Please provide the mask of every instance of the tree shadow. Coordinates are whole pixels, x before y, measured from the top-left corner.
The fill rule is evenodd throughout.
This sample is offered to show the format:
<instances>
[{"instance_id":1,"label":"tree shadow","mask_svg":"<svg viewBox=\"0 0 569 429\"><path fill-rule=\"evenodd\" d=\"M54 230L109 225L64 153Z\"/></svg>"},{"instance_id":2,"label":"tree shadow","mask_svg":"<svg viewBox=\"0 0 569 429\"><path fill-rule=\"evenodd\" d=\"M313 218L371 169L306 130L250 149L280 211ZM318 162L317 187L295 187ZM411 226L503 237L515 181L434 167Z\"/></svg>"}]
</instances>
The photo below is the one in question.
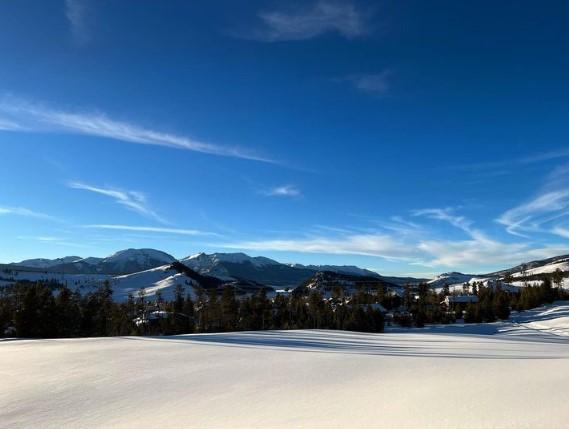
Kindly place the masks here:
<instances>
[{"instance_id":1,"label":"tree shadow","mask_svg":"<svg viewBox=\"0 0 569 429\"><path fill-rule=\"evenodd\" d=\"M543 347L543 342L519 341L496 341L497 337L461 335L419 334L415 332L403 335L362 333L342 331L316 330L300 330L298 331L266 331L184 335L167 337L128 337L133 340L154 341L173 343L184 343L194 347L199 344L230 347L281 350L291 350L305 352L354 354L374 356L413 357L423 358L427 357L471 359L569 359L569 347L565 348L556 343L551 343L555 350Z\"/></svg>"}]
</instances>

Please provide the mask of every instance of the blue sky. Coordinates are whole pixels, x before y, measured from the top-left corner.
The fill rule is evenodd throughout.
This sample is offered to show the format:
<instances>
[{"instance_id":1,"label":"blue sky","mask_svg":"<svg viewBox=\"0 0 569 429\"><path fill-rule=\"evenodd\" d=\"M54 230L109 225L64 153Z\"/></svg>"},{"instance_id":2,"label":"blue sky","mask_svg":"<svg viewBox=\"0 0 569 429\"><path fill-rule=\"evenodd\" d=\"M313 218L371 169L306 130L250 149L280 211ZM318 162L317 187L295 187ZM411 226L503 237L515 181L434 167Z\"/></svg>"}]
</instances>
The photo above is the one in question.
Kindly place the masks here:
<instances>
[{"instance_id":1,"label":"blue sky","mask_svg":"<svg viewBox=\"0 0 569 429\"><path fill-rule=\"evenodd\" d=\"M527 260L569 253L569 120L568 3L548 2L546 8L533 2L379 1L198 1L22 0L0 3L0 262L68 255L103 256L125 247L154 247L181 257L200 251L242 251L290 262L359 265L387 274L424 275L452 270L479 272L501 268Z\"/></svg>"}]
</instances>

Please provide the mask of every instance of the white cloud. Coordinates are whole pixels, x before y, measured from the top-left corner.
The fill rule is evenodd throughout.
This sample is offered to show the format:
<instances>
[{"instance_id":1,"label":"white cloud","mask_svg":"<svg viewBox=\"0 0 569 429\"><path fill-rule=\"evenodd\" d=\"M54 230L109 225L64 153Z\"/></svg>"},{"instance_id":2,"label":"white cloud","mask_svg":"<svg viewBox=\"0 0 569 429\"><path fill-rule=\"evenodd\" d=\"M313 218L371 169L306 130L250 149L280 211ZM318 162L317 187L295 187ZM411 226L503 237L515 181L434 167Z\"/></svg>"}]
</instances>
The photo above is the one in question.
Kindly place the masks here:
<instances>
[{"instance_id":1,"label":"white cloud","mask_svg":"<svg viewBox=\"0 0 569 429\"><path fill-rule=\"evenodd\" d=\"M526 203L522 204L507 211L500 216L497 220L500 224L504 225L509 233L520 236L525 236L524 232L533 232L540 231L543 225L551 221L569 214L569 190L566 189L547 192ZM554 216L543 216L552 213L558 213Z\"/></svg>"},{"instance_id":2,"label":"white cloud","mask_svg":"<svg viewBox=\"0 0 569 429\"><path fill-rule=\"evenodd\" d=\"M535 233L549 233L568 238L561 233L569 215L569 164L563 164L554 169L547 177L544 185L537 195L527 201L504 212L496 221L506 227L506 229L510 234L522 237L526 237L530 234Z\"/></svg>"},{"instance_id":3,"label":"white cloud","mask_svg":"<svg viewBox=\"0 0 569 429\"><path fill-rule=\"evenodd\" d=\"M429 229L419 224L405 221L402 217L392 217L392 223L380 224L388 233L377 232L359 233L343 228L325 228L332 236L322 234L292 239L266 239L223 244L222 247L234 249L262 251L281 251L306 253L338 254L371 256L393 261L402 261L412 265L419 265L434 268L460 270L466 271L473 269L480 271L515 265L525 261L550 257L569 252L569 246L552 243L540 245L527 241L510 243L489 237L485 232L473 227L473 222L464 216L458 215L453 208L433 208L413 211L413 216L444 221L467 234L467 239L451 240L433 236ZM557 234L569 237L569 229L559 230Z\"/></svg>"},{"instance_id":4,"label":"white cloud","mask_svg":"<svg viewBox=\"0 0 569 429\"><path fill-rule=\"evenodd\" d=\"M367 34L369 30L363 12L357 8L355 4L348 2L322 0L307 6L269 11L259 13L259 17L263 23L263 28L251 37L258 40L270 42L281 41L290 41L310 39L329 32L338 34L349 39Z\"/></svg>"},{"instance_id":5,"label":"white cloud","mask_svg":"<svg viewBox=\"0 0 569 429\"><path fill-rule=\"evenodd\" d=\"M0 215L11 215L41 219L47 220L58 221L58 219L52 216L42 213L31 210L27 208L21 207L12 207L0 206Z\"/></svg>"},{"instance_id":6,"label":"white cloud","mask_svg":"<svg viewBox=\"0 0 569 429\"><path fill-rule=\"evenodd\" d=\"M71 31L75 41L80 44L86 44L91 38L88 20L89 12L90 6L89 8L88 0L65 0L65 14L69 22Z\"/></svg>"},{"instance_id":7,"label":"white cloud","mask_svg":"<svg viewBox=\"0 0 569 429\"><path fill-rule=\"evenodd\" d=\"M118 230L136 232L166 233L171 234L183 235L190 236L219 236L215 233L202 231L190 229L168 228L157 227L141 226L120 225L108 224L97 224L93 225L84 225L85 228L93 229L114 230Z\"/></svg>"},{"instance_id":8,"label":"white cloud","mask_svg":"<svg viewBox=\"0 0 569 429\"><path fill-rule=\"evenodd\" d=\"M419 244L419 249L434 258L428 261L428 265L435 266L443 266L456 268L478 266L494 266L498 264L506 265L517 264L529 260L546 258L568 252L568 246L550 245L538 247L534 247L529 243L506 243L484 238L469 240L459 241L424 241Z\"/></svg>"},{"instance_id":9,"label":"white cloud","mask_svg":"<svg viewBox=\"0 0 569 429\"><path fill-rule=\"evenodd\" d=\"M43 242L59 242L64 241L64 239L60 237L48 236L18 236L17 238L21 240L31 240Z\"/></svg>"},{"instance_id":10,"label":"white cloud","mask_svg":"<svg viewBox=\"0 0 569 429\"><path fill-rule=\"evenodd\" d=\"M530 165L564 158L569 158L569 149L561 149L563 150L546 151L548 152L537 153L527 156L514 158L498 161L492 161L454 166L453 168L465 171L476 172L489 170L493 170L493 173L503 173L514 168L526 165Z\"/></svg>"},{"instance_id":11,"label":"white cloud","mask_svg":"<svg viewBox=\"0 0 569 429\"><path fill-rule=\"evenodd\" d=\"M300 196L301 192L298 188L292 185L284 185L282 186L275 187L266 191L262 192L263 195L270 196L294 197Z\"/></svg>"},{"instance_id":12,"label":"white cloud","mask_svg":"<svg viewBox=\"0 0 569 429\"><path fill-rule=\"evenodd\" d=\"M136 191L122 190L111 188L105 188L93 186L78 182L72 182L67 185L73 189L85 190L112 198L115 202L128 208L140 214L153 219L161 223L168 223L163 219L157 213L148 206L147 198L143 193Z\"/></svg>"},{"instance_id":13,"label":"white cloud","mask_svg":"<svg viewBox=\"0 0 569 429\"><path fill-rule=\"evenodd\" d=\"M6 119L0 118L0 130L7 131L21 131L22 127L15 122Z\"/></svg>"},{"instance_id":14,"label":"white cloud","mask_svg":"<svg viewBox=\"0 0 569 429\"><path fill-rule=\"evenodd\" d=\"M428 266L462 267L475 266L488 266L498 264L516 264L532 258L544 258L554 256L558 252L563 253L568 249L564 246L550 245L536 247L530 242L507 243L490 238L482 231L473 227L473 222L464 216L456 215L453 208L418 209L412 213L416 216L423 216L434 219L444 221L466 233L470 239L462 240L443 240L439 239L421 240L418 244L418 250L425 255L426 260L424 264Z\"/></svg>"},{"instance_id":15,"label":"white cloud","mask_svg":"<svg viewBox=\"0 0 569 429\"><path fill-rule=\"evenodd\" d=\"M465 232L470 235L477 235L479 232L472 228L472 222L468 219L463 216L459 216L454 214L454 210L451 208L432 208L428 209L422 209L413 211L412 214L415 216L422 216L430 218L447 222L453 226L464 231Z\"/></svg>"},{"instance_id":16,"label":"white cloud","mask_svg":"<svg viewBox=\"0 0 569 429\"><path fill-rule=\"evenodd\" d=\"M390 260L411 260L412 249L407 248L404 243L398 242L394 238L387 235L369 234L353 234L334 238L326 237L317 237L283 240L268 240L248 241L236 243L226 243L221 247L237 249L254 250L287 251L304 253L349 254L381 257Z\"/></svg>"},{"instance_id":17,"label":"white cloud","mask_svg":"<svg viewBox=\"0 0 569 429\"><path fill-rule=\"evenodd\" d=\"M114 120L101 113L69 112L53 109L24 101L24 100L5 97L0 103L0 111L11 116L10 120L24 131L47 132L62 132L102 137L130 143L161 146L198 152L213 155L238 158L277 164L277 162L263 157L243 148L223 146L196 140L188 137L152 130L130 123Z\"/></svg>"},{"instance_id":18,"label":"white cloud","mask_svg":"<svg viewBox=\"0 0 569 429\"><path fill-rule=\"evenodd\" d=\"M552 232L557 235L561 237L568 238L569 240L569 228L564 227L560 226L557 226L553 228Z\"/></svg>"}]
</instances>

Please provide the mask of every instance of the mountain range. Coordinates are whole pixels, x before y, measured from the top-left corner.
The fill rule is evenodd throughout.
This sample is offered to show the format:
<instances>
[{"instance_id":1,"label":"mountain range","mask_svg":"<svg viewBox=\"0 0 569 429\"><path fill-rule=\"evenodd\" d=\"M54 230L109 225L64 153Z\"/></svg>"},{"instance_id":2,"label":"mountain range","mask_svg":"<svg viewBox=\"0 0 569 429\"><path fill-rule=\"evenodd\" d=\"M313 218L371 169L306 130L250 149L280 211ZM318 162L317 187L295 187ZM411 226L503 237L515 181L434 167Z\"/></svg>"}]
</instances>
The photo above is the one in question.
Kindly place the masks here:
<instances>
[{"instance_id":1,"label":"mountain range","mask_svg":"<svg viewBox=\"0 0 569 429\"><path fill-rule=\"evenodd\" d=\"M312 276L315 272L326 271L361 276L384 278L376 272L354 266L285 264L262 256L252 257L243 253L215 253L211 254L199 253L178 260L189 268L203 275L214 277L227 281L240 280L249 280L260 283L279 287L292 286L299 284ZM6 265L13 268L69 274L83 274L126 275L144 271L170 264L176 261L174 257L164 252L152 249L125 249L105 258L71 256L55 259L31 259ZM384 279L396 284L401 284L420 281L425 279L389 277Z\"/></svg>"},{"instance_id":2,"label":"mountain range","mask_svg":"<svg viewBox=\"0 0 569 429\"><path fill-rule=\"evenodd\" d=\"M152 249L126 249L104 258L71 256L55 259L30 259L15 263L0 265L0 285L20 280L52 280L82 288L92 287L107 279L111 283L117 295L123 299L143 288L147 294L162 293L171 294L175 286L180 284L194 289L198 287L218 287L230 283L243 293L252 292L262 287L273 289L293 289L301 285L327 289L334 282L354 285L364 283L380 282L393 291L399 291L404 284L415 284L425 281L434 289L449 285L460 291L463 283L474 282L491 283L509 273L515 278L520 276L523 271L530 275L552 272L559 268L563 271L569 271L569 256L565 255L531 262L493 273L479 275L454 272L444 273L432 279L405 277L385 277L373 271L353 266L285 264L262 256L252 257L243 253L199 253L179 260L164 252ZM519 287L522 282L513 282L512 287Z\"/></svg>"}]
</instances>

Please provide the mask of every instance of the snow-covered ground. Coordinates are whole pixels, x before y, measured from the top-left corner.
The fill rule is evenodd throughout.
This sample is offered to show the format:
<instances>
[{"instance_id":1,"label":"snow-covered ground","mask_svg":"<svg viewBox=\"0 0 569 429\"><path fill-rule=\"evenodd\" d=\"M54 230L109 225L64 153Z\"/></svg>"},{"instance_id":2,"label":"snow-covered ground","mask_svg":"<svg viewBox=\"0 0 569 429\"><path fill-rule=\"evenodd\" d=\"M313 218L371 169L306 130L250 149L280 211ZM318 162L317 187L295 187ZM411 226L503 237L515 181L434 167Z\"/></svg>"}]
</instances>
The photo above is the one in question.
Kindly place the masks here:
<instances>
[{"instance_id":1,"label":"snow-covered ground","mask_svg":"<svg viewBox=\"0 0 569 429\"><path fill-rule=\"evenodd\" d=\"M17 340L0 342L0 427L84 428L95 427L195 427L204 428L299 427L506 428L566 428L569 397L569 301L514 315L512 322L480 325L455 325L383 334L370 334L336 331L267 331L152 338L139 337L25 341Z\"/></svg>"},{"instance_id":2,"label":"snow-covered ground","mask_svg":"<svg viewBox=\"0 0 569 429\"><path fill-rule=\"evenodd\" d=\"M37 281L51 281L66 285L70 288L74 289L78 289L83 292L89 292L101 284L106 280L112 280L113 276L102 274L76 274L58 273L46 271L44 272L24 270L15 268L7 272L0 272L0 285L7 285L12 284L16 281L20 280Z\"/></svg>"}]
</instances>

